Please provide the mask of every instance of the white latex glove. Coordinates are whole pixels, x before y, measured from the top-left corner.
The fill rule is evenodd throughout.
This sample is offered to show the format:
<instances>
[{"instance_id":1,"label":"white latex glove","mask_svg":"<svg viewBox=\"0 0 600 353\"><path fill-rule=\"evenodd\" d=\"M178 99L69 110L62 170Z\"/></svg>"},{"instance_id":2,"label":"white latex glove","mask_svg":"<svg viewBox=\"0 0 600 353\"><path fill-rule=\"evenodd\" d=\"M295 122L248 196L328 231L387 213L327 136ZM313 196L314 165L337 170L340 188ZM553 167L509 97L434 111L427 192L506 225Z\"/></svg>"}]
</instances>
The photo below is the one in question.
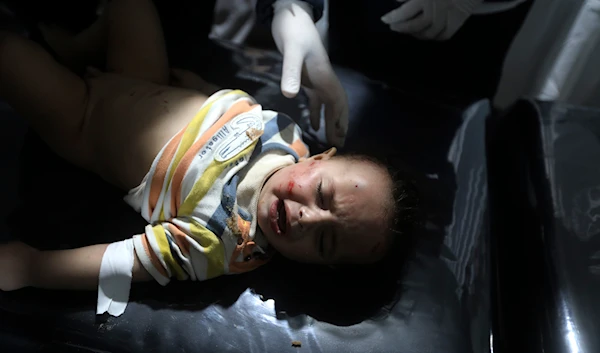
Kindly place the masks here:
<instances>
[{"instance_id":1,"label":"white latex glove","mask_svg":"<svg viewBox=\"0 0 600 353\"><path fill-rule=\"evenodd\" d=\"M427 39L446 40L451 38L462 26L475 10L483 1L481 0L397 0L398 2L403 3L400 7L385 14L380 20L389 25L391 30L401 33L409 34L421 39Z\"/></svg>"},{"instance_id":2,"label":"white latex glove","mask_svg":"<svg viewBox=\"0 0 600 353\"><path fill-rule=\"evenodd\" d=\"M313 20L311 7L306 2L290 0L278 0L273 4L274 14L272 25L272 34L275 42L283 57L281 88L283 95L289 98L295 97L299 91L301 82L305 87L310 103L310 117L311 125L314 130L320 130L321 107L325 105L325 124L327 141L337 147L343 147L348 127L348 106L346 94L331 65L327 52L324 47Z\"/></svg>"}]
</instances>

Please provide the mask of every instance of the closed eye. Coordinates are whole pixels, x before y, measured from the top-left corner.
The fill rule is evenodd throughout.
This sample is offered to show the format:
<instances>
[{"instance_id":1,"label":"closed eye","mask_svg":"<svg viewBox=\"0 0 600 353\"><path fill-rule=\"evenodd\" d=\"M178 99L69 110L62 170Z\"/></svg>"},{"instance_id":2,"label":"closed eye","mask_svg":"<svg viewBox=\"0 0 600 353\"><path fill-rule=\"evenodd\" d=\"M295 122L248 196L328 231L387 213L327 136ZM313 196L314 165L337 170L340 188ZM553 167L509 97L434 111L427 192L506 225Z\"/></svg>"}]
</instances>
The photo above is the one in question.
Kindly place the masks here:
<instances>
[{"instance_id":1,"label":"closed eye","mask_svg":"<svg viewBox=\"0 0 600 353\"><path fill-rule=\"evenodd\" d=\"M324 202L325 204L324 197L322 190L322 181L320 181L317 187L317 192L319 201L321 206L324 208Z\"/></svg>"}]
</instances>

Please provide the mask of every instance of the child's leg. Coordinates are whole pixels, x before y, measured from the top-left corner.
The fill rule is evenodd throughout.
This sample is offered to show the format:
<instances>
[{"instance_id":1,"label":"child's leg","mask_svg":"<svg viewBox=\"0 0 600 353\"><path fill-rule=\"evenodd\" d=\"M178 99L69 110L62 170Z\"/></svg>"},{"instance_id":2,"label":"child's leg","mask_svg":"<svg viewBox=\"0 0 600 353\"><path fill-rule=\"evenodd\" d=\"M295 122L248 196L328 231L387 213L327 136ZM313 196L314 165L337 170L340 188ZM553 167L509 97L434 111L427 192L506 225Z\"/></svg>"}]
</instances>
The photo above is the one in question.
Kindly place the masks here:
<instances>
[{"instance_id":1,"label":"child's leg","mask_svg":"<svg viewBox=\"0 0 600 353\"><path fill-rule=\"evenodd\" d=\"M65 64L79 70L83 66L96 64L98 53L106 57L106 70L127 76L164 84L168 84L168 62L161 24L152 0L112 0L107 5L104 12L93 25L78 34L71 34L66 30L56 26L40 25L40 29L46 41L53 49Z\"/></svg>"},{"instance_id":2,"label":"child's leg","mask_svg":"<svg viewBox=\"0 0 600 353\"><path fill-rule=\"evenodd\" d=\"M161 23L152 0L113 0L108 3L106 16L108 21L107 70L128 76L150 81L161 84L168 84L169 78L169 67Z\"/></svg>"},{"instance_id":3,"label":"child's leg","mask_svg":"<svg viewBox=\"0 0 600 353\"><path fill-rule=\"evenodd\" d=\"M21 116L30 124L48 145L64 158L76 164L86 167L87 163L87 153L83 147L80 132L83 124L88 97L86 84L83 80L55 61L42 47L27 39L11 33L0 31L0 99L4 100Z\"/></svg>"},{"instance_id":4,"label":"child's leg","mask_svg":"<svg viewBox=\"0 0 600 353\"><path fill-rule=\"evenodd\" d=\"M59 62L64 65L77 72L83 72L86 66L104 67L105 63L107 39L107 25L106 16L102 15L89 27L79 33L74 34L59 26L55 25L49 25L41 23L38 27L45 41L52 49L56 55Z\"/></svg>"}]
</instances>

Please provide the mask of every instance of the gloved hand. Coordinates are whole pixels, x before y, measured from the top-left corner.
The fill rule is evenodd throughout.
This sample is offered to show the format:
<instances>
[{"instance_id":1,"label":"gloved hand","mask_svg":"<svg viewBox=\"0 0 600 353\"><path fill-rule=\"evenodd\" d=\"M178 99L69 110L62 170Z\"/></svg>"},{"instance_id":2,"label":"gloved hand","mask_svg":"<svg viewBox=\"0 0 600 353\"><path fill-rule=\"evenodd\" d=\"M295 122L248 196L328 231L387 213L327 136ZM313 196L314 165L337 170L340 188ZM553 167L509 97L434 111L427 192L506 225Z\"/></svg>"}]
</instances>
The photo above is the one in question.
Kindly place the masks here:
<instances>
[{"instance_id":1,"label":"gloved hand","mask_svg":"<svg viewBox=\"0 0 600 353\"><path fill-rule=\"evenodd\" d=\"M401 33L409 34L421 39L428 39L445 40L449 39L461 28L464 23L471 15L477 6L481 4L484 0L397 0L398 2L403 3L400 7L387 13L380 19L385 23L389 25L391 30Z\"/></svg>"},{"instance_id":2,"label":"gloved hand","mask_svg":"<svg viewBox=\"0 0 600 353\"><path fill-rule=\"evenodd\" d=\"M325 124L327 141L338 148L343 146L348 128L348 106L346 94L341 84L333 70L326 51L313 21L311 8L306 2L291 0L278 0L273 4L274 14L272 25L272 34L275 42L283 57L281 88L283 95L289 98L295 97L299 91L301 82L305 87L310 103L310 119L312 128L317 131L320 127L321 107L325 104Z\"/></svg>"}]
</instances>

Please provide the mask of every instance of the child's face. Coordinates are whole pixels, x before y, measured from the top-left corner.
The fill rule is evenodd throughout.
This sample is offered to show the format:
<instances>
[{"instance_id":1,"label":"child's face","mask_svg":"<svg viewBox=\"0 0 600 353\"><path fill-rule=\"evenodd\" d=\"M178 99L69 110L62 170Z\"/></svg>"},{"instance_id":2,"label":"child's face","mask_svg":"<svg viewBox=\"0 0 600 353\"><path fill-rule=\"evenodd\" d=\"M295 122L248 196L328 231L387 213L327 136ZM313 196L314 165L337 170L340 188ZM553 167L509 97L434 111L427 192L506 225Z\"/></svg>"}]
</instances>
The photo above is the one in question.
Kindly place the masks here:
<instances>
[{"instance_id":1,"label":"child's face","mask_svg":"<svg viewBox=\"0 0 600 353\"><path fill-rule=\"evenodd\" d=\"M334 149L280 170L270 177L261 191L258 206L258 224L271 245L285 257L301 262L327 264L344 263L367 263L377 260L386 246L385 237L386 224L384 217L385 200L389 199L390 181L382 172L366 163L333 158Z\"/></svg>"}]
</instances>

